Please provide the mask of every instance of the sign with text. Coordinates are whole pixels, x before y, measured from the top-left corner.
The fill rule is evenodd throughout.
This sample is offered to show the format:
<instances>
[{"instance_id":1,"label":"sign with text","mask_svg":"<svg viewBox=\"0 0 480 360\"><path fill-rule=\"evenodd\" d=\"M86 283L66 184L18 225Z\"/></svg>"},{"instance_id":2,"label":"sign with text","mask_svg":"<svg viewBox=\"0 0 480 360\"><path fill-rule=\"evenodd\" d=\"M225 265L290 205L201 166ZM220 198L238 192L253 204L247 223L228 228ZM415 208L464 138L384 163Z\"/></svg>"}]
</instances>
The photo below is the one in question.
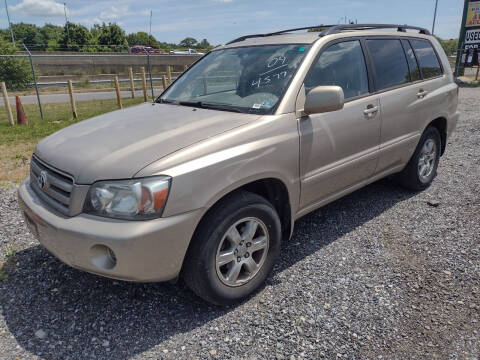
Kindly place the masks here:
<instances>
[{"instance_id":1,"label":"sign with text","mask_svg":"<svg viewBox=\"0 0 480 360\"><path fill-rule=\"evenodd\" d=\"M468 10L467 17L465 25L466 27L479 26L480 26L480 1L470 1L468 5Z\"/></svg>"},{"instance_id":2,"label":"sign with text","mask_svg":"<svg viewBox=\"0 0 480 360\"><path fill-rule=\"evenodd\" d=\"M469 44L480 43L480 29L476 29L474 30L470 30L466 31L465 42L465 44Z\"/></svg>"}]
</instances>

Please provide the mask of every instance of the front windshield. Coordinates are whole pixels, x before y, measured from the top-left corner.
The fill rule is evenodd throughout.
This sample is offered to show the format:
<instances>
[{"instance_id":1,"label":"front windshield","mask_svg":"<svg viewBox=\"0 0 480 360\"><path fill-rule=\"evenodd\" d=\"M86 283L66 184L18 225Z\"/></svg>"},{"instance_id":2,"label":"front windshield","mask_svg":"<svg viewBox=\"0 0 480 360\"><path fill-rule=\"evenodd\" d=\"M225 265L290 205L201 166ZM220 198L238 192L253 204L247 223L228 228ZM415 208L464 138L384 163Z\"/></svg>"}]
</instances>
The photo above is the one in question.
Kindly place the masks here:
<instances>
[{"instance_id":1,"label":"front windshield","mask_svg":"<svg viewBox=\"0 0 480 360\"><path fill-rule=\"evenodd\" d=\"M299 66L307 49L307 45L276 45L243 47L226 49L213 51L198 62L164 92L158 100L161 102L203 107L217 108L226 110L267 114L272 112L286 90L292 78Z\"/></svg>"}]
</instances>

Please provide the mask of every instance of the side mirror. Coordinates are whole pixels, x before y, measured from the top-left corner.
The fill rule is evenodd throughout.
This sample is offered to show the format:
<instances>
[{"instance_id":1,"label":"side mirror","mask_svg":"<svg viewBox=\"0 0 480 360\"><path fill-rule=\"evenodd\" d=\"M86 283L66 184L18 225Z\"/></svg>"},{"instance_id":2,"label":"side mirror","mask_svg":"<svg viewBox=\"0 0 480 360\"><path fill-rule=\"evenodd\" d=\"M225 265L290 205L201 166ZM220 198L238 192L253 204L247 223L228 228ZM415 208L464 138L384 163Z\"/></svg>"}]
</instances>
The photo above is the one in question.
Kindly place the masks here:
<instances>
[{"instance_id":1,"label":"side mirror","mask_svg":"<svg viewBox=\"0 0 480 360\"><path fill-rule=\"evenodd\" d=\"M344 105L344 96L343 89L338 86L319 86L312 89L306 96L304 108L304 114L307 115L330 112L342 109Z\"/></svg>"}]
</instances>

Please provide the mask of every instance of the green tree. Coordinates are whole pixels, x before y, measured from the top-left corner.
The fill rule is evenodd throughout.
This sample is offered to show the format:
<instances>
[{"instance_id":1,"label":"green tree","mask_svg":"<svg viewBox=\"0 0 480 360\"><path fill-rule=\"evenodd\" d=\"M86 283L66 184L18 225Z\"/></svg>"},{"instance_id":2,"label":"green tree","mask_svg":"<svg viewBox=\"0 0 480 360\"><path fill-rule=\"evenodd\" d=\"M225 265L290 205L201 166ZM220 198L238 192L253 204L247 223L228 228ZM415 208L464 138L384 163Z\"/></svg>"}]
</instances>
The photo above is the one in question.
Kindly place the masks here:
<instances>
[{"instance_id":1,"label":"green tree","mask_svg":"<svg viewBox=\"0 0 480 360\"><path fill-rule=\"evenodd\" d=\"M145 32L139 32L135 33L130 33L126 38L129 46L140 45L156 47L158 47L158 42L155 38L154 36L150 35Z\"/></svg>"},{"instance_id":2,"label":"green tree","mask_svg":"<svg viewBox=\"0 0 480 360\"><path fill-rule=\"evenodd\" d=\"M46 47L40 28L33 24L19 23L17 24L12 24L12 27L15 39L18 44L25 44L31 50L44 50Z\"/></svg>"},{"instance_id":3,"label":"green tree","mask_svg":"<svg viewBox=\"0 0 480 360\"><path fill-rule=\"evenodd\" d=\"M321 32L327 29L328 29L328 27L324 27L320 26L321 27L317 27L308 29L308 32Z\"/></svg>"},{"instance_id":4,"label":"green tree","mask_svg":"<svg viewBox=\"0 0 480 360\"><path fill-rule=\"evenodd\" d=\"M116 51L124 51L128 49L128 45L124 30L119 26L115 23L109 23L108 25L103 22L99 29L98 42L100 46L107 45L111 50Z\"/></svg>"},{"instance_id":5,"label":"green tree","mask_svg":"<svg viewBox=\"0 0 480 360\"><path fill-rule=\"evenodd\" d=\"M64 31L64 27L51 24L46 24L39 29L41 33L43 38L43 43L46 44L46 50L53 51L57 50L60 41L63 35Z\"/></svg>"},{"instance_id":6,"label":"green tree","mask_svg":"<svg viewBox=\"0 0 480 360\"><path fill-rule=\"evenodd\" d=\"M458 39L443 40L439 38L438 39L448 57L454 54L458 49Z\"/></svg>"},{"instance_id":7,"label":"green tree","mask_svg":"<svg viewBox=\"0 0 480 360\"><path fill-rule=\"evenodd\" d=\"M10 41L11 39L11 37L9 29L0 29L0 39L4 40L5 41Z\"/></svg>"},{"instance_id":8,"label":"green tree","mask_svg":"<svg viewBox=\"0 0 480 360\"><path fill-rule=\"evenodd\" d=\"M197 44L197 40L196 39L191 37L188 37L184 39L179 43L179 46L187 48L191 48L195 46Z\"/></svg>"},{"instance_id":9,"label":"green tree","mask_svg":"<svg viewBox=\"0 0 480 360\"><path fill-rule=\"evenodd\" d=\"M202 41L197 44L197 47L201 49L207 49L211 48L211 44L209 43L207 39L203 39Z\"/></svg>"},{"instance_id":10,"label":"green tree","mask_svg":"<svg viewBox=\"0 0 480 360\"><path fill-rule=\"evenodd\" d=\"M61 50L78 51L89 51L88 46L94 45L93 39L91 34L87 28L81 25L69 22L64 26L64 31L60 40ZM67 25L68 27L68 33L67 30Z\"/></svg>"},{"instance_id":11,"label":"green tree","mask_svg":"<svg viewBox=\"0 0 480 360\"><path fill-rule=\"evenodd\" d=\"M25 88L28 84L32 82L33 78L28 60L24 58L4 57L0 57L0 80L5 82L8 89L16 90ZM13 43L0 39L0 55L6 55L15 54L17 50L13 47Z\"/></svg>"}]
</instances>

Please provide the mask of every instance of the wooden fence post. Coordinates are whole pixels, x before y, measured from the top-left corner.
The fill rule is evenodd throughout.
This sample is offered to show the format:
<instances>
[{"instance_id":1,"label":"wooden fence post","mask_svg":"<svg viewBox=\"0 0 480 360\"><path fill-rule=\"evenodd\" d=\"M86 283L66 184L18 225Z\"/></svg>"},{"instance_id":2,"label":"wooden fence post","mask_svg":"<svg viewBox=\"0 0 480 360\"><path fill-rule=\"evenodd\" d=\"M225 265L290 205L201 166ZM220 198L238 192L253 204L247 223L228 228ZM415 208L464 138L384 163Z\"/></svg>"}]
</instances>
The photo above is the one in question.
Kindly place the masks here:
<instances>
[{"instance_id":1,"label":"wooden fence post","mask_svg":"<svg viewBox=\"0 0 480 360\"><path fill-rule=\"evenodd\" d=\"M121 110L123 108L122 103L120 89L119 84L118 77L116 74L114 78L115 81L115 85L117 100L118 105Z\"/></svg>"},{"instance_id":2,"label":"wooden fence post","mask_svg":"<svg viewBox=\"0 0 480 360\"><path fill-rule=\"evenodd\" d=\"M169 66L167 66L167 74L168 80L168 84L169 86L172 82L171 67Z\"/></svg>"},{"instance_id":3,"label":"wooden fence post","mask_svg":"<svg viewBox=\"0 0 480 360\"><path fill-rule=\"evenodd\" d=\"M143 89L144 101L147 102L147 88L146 77L145 68L143 67L141 67L142 77L142 85Z\"/></svg>"},{"instance_id":4,"label":"wooden fence post","mask_svg":"<svg viewBox=\"0 0 480 360\"><path fill-rule=\"evenodd\" d=\"M133 70L131 66L129 69L130 84L131 88L131 95L132 99L135 98L135 92L134 83Z\"/></svg>"},{"instance_id":5,"label":"wooden fence post","mask_svg":"<svg viewBox=\"0 0 480 360\"><path fill-rule=\"evenodd\" d=\"M73 89L73 85L71 80L68 80L68 87L70 98L71 105L73 117L75 119L79 118L78 117L76 107L76 106Z\"/></svg>"},{"instance_id":6,"label":"wooden fence post","mask_svg":"<svg viewBox=\"0 0 480 360\"><path fill-rule=\"evenodd\" d=\"M8 120L11 126L12 125L13 126L14 125L14 121L13 116L10 105L10 101L9 100L5 82L1 82L1 86L4 99L4 105L6 109L7 113Z\"/></svg>"},{"instance_id":7,"label":"wooden fence post","mask_svg":"<svg viewBox=\"0 0 480 360\"><path fill-rule=\"evenodd\" d=\"M164 90L165 90L167 86L166 81L166 76L164 75L162 75L162 85Z\"/></svg>"}]
</instances>

